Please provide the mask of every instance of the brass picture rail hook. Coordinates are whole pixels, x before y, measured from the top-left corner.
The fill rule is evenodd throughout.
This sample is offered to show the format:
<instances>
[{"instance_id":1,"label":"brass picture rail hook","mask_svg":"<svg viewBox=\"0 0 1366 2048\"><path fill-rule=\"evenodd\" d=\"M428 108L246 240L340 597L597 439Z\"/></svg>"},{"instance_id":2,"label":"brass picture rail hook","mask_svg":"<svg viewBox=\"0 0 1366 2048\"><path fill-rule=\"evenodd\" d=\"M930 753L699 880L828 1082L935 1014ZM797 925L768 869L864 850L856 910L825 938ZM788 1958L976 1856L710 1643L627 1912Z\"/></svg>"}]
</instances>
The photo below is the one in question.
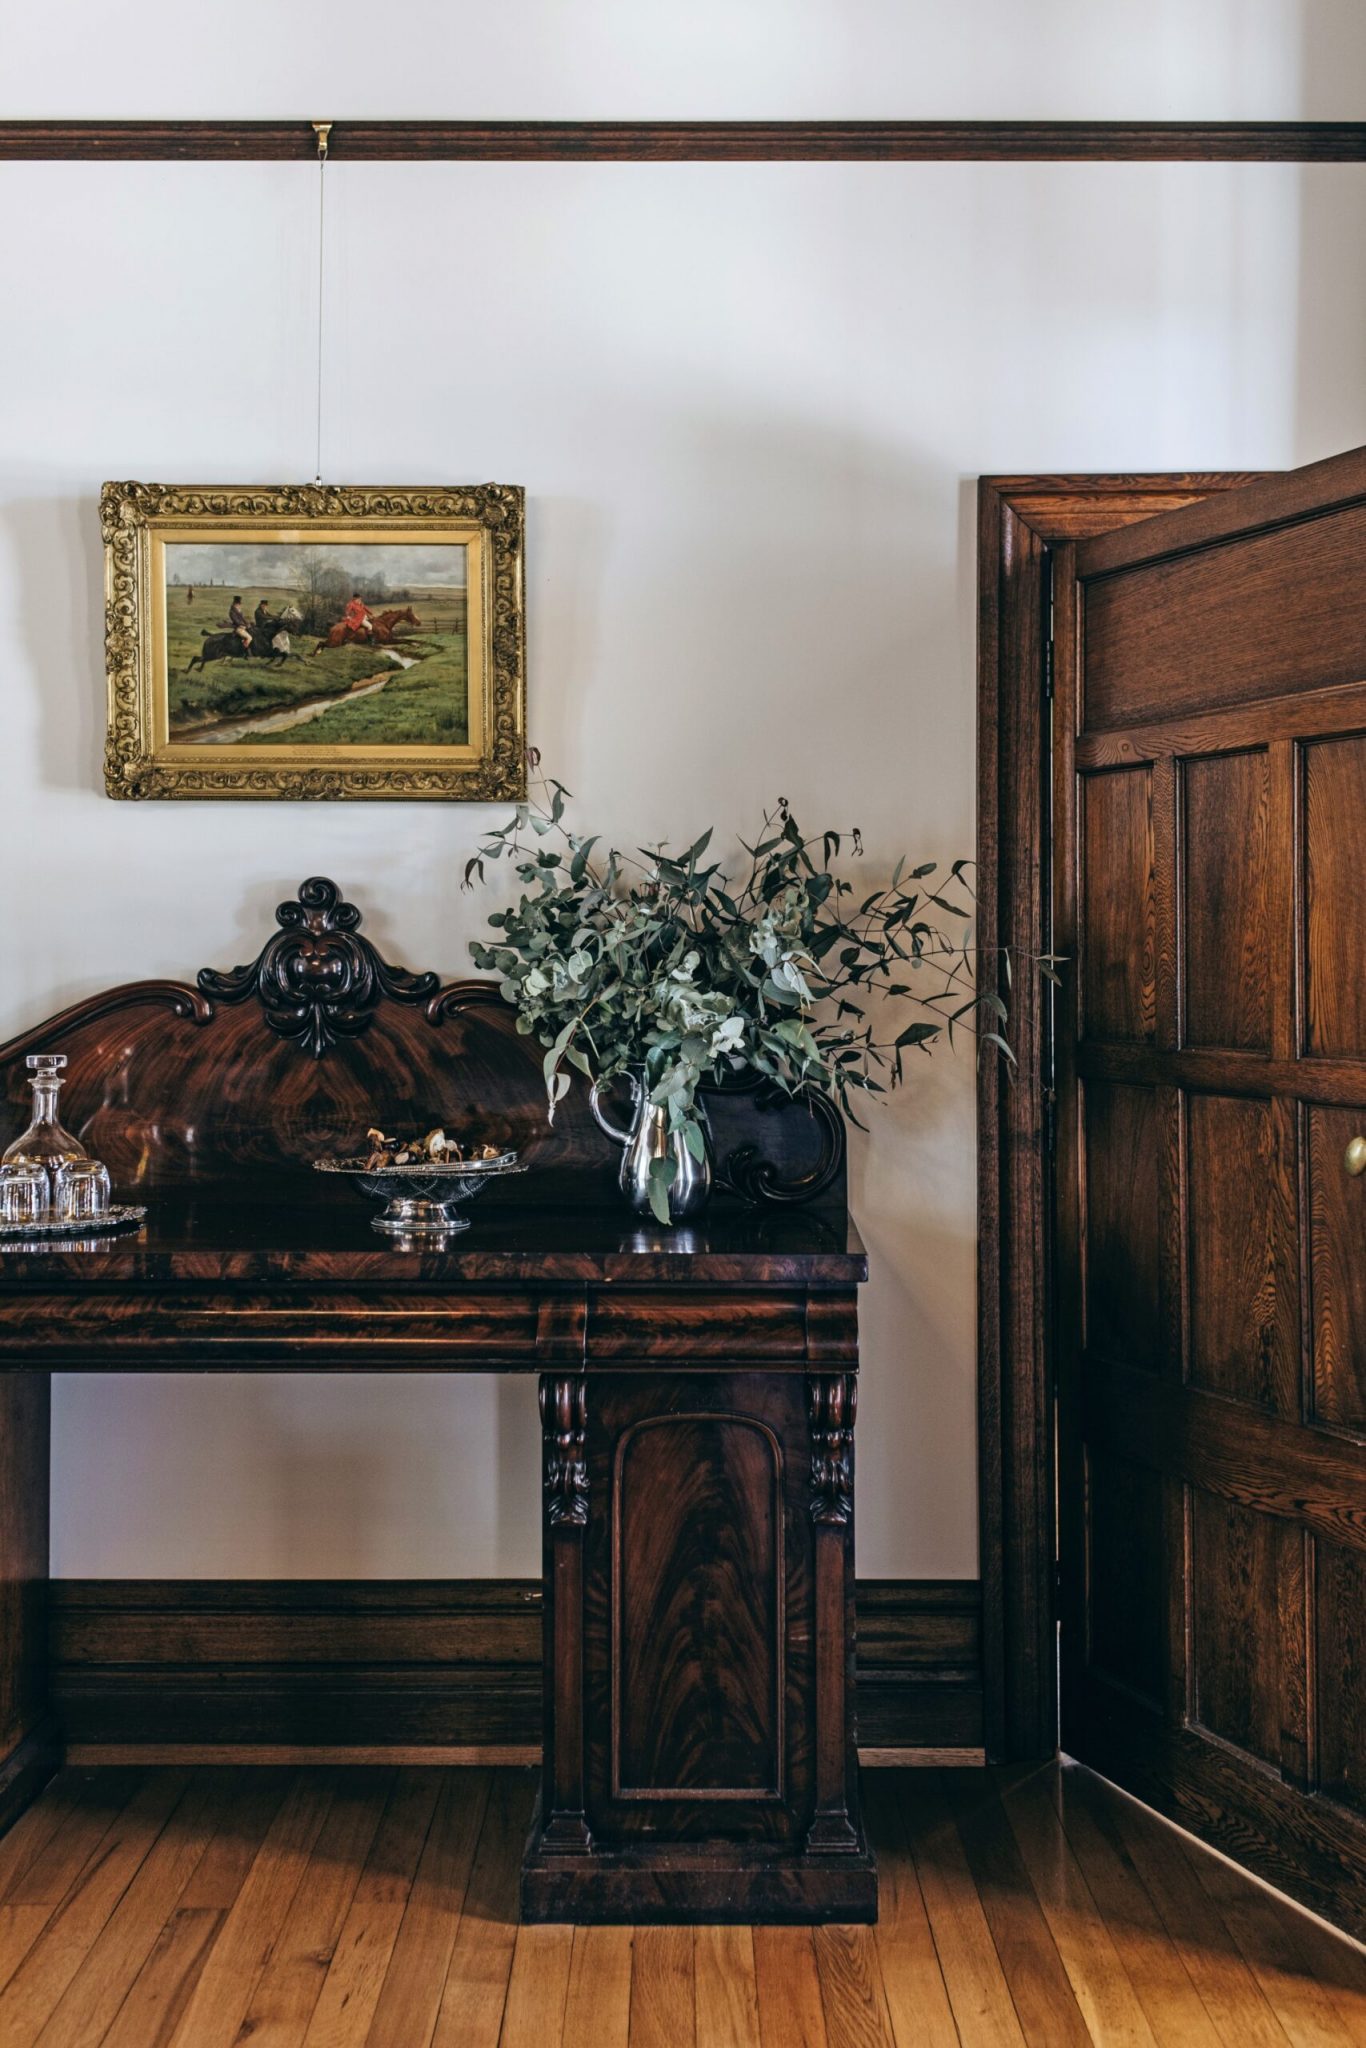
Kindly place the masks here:
<instances>
[{"instance_id":1,"label":"brass picture rail hook","mask_svg":"<svg viewBox=\"0 0 1366 2048\"><path fill-rule=\"evenodd\" d=\"M311 124L317 138L317 152L319 159L325 160L328 154L328 146L330 133L333 125L332 121L321 121L315 120Z\"/></svg>"}]
</instances>

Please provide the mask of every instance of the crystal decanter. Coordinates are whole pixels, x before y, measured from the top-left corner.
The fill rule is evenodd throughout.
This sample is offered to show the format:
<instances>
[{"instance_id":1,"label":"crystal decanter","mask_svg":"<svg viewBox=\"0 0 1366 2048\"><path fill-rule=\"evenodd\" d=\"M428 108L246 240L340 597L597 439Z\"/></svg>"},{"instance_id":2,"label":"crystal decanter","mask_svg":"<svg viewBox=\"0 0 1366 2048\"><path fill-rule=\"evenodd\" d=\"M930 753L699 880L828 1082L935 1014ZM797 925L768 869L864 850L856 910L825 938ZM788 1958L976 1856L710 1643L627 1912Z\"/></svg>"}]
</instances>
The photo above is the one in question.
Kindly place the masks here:
<instances>
[{"instance_id":1,"label":"crystal decanter","mask_svg":"<svg viewBox=\"0 0 1366 2048\"><path fill-rule=\"evenodd\" d=\"M56 1168L65 1161L87 1157L84 1147L63 1127L59 1119L57 1104L67 1060L64 1054L41 1053L29 1055L26 1063L32 1077L33 1115L30 1125L0 1156L0 1164L30 1163L42 1165L51 1177Z\"/></svg>"}]
</instances>

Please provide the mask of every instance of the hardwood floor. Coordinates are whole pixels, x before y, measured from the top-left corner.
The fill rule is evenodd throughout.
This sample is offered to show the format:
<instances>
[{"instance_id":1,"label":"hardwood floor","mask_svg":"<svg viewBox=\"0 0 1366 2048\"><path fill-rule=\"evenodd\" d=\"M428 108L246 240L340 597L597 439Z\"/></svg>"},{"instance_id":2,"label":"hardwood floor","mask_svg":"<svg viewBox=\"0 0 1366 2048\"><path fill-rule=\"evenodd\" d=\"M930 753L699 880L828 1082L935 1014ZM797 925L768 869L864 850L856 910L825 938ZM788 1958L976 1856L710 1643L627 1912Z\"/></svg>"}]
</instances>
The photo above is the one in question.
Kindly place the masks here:
<instances>
[{"instance_id":1,"label":"hardwood floor","mask_svg":"<svg viewBox=\"0 0 1366 2048\"><path fill-rule=\"evenodd\" d=\"M8 2048L439 2048L948 2048L1087 2048L1350 2048L1366 2042L1366 1956L1075 1766L1012 1770L875 1771L865 1774L865 1804L882 1871L882 1918L877 1928L580 1928L516 1924L517 1870L534 1793L529 1769L68 1769L0 1842L0 2044Z\"/></svg>"}]
</instances>

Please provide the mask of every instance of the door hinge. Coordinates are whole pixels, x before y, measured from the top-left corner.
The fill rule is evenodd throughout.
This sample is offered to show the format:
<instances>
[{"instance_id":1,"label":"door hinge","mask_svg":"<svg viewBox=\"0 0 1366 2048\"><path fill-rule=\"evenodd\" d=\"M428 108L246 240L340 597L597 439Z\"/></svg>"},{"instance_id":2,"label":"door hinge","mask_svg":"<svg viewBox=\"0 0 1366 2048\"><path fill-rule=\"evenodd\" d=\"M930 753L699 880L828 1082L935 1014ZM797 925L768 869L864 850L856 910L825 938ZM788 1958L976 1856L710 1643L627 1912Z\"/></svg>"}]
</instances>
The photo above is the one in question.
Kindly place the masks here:
<instances>
[{"instance_id":1,"label":"door hinge","mask_svg":"<svg viewBox=\"0 0 1366 2048\"><path fill-rule=\"evenodd\" d=\"M1057 1100L1055 1088L1049 1087L1044 1092L1044 1141L1046 1153L1050 1158L1056 1156L1057 1132Z\"/></svg>"},{"instance_id":2,"label":"door hinge","mask_svg":"<svg viewBox=\"0 0 1366 2048\"><path fill-rule=\"evenodd\" d=\"M1054 696L1054 645L1050 630L1050 635L1045 644L1044 653L1044 693L1045 701L1051 703Z\"/></svg>"}]
</instances>

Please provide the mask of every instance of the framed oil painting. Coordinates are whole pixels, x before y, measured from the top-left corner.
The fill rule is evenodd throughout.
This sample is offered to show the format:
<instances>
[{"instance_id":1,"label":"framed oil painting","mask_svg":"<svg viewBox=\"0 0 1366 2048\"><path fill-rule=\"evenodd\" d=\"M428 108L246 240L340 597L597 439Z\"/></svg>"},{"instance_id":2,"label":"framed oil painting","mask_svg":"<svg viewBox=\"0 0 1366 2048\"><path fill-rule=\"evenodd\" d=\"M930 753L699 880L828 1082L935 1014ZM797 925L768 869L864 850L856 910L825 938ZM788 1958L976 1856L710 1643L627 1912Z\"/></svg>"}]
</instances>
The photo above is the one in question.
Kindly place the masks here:
<instances>
[{"instance_id":1,"label":"framed oil painting","mask_svg":"<svg viewBox=\"0 0 1366 2048\"><path fill-rule=\"evenodd\" d=\"M106 789L118 798L518 799L525 794L523 566L524 494L520 487L489 484L470 488L188 487L119 482L104 485L100 505L106 556L106 640L109 700Z\"/></svg>"}]
</instances>

